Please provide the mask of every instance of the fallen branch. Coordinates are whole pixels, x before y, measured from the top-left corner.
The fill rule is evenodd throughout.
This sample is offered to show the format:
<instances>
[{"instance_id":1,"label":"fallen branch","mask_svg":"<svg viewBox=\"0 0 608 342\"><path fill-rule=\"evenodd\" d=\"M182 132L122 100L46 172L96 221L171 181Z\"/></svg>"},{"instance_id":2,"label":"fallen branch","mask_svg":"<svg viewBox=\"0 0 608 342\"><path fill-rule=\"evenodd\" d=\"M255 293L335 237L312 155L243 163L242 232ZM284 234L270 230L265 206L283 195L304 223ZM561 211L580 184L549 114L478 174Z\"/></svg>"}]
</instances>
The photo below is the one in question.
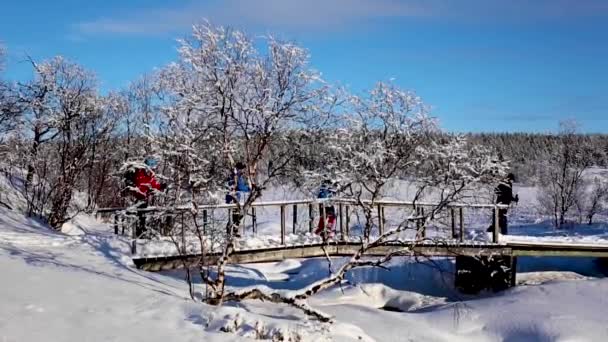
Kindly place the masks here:
<instances>
[{"instance_id":1,"label":"fallen branch","mask_svg":"<svg viewBox=\"0 0 608 342\"><path fill-rule=\"evenodd\" d=\"M266 301L274 303L282 303L298 309L305 313L305 314L314 318L322 322L331 323L333 322L331 316L316 310L308 306L306 302L297 298L297 296L291 297L282 295L278 293L266 293L259 289L253 289L238 293L229 293L225 294L223 300L224 302L231 301L256 300ZM221 304L221 298L213 298L207 301L209 304L216 305Z\"/></svg>"}]
</instances>

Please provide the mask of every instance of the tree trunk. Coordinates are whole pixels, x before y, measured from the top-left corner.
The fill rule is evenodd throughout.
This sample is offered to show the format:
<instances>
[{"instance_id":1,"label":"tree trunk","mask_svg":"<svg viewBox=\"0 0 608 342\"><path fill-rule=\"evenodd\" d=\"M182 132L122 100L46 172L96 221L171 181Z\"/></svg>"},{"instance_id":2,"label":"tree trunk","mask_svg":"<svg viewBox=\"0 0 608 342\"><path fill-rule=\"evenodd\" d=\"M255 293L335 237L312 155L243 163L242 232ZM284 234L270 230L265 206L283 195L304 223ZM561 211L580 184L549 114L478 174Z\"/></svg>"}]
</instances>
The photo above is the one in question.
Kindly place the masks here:
<instances>
[{"instance_id":1,"label":"tree trunk","mask_svg":"<svg viewBox=\"0 0 608 342\"><path fill-rule=\"evenodd\" d=\"M35 166L33 163L35 162L38 152L40 144L41 136L40 130L38 128L34 128L34 134L33 143L31 147L30 152L29 161L27 169L26 184L25 183L26 188L32 183L35 170Z\"/></svg>"},{"instance_id":2,"label":"tree trunk","mask_svg":"<svg viewBox=\"0 0 608 342\"><path fill-rule=\"evenodd\" d=\"M52 204L51 211L48 218L49 225L56 230L60 230L61 226L66 222L66 218L71 200L72 196L72 189L70 185L65 183L60 185L59 192L58 196L54 199Z\"/></svg>"}]
</instances>

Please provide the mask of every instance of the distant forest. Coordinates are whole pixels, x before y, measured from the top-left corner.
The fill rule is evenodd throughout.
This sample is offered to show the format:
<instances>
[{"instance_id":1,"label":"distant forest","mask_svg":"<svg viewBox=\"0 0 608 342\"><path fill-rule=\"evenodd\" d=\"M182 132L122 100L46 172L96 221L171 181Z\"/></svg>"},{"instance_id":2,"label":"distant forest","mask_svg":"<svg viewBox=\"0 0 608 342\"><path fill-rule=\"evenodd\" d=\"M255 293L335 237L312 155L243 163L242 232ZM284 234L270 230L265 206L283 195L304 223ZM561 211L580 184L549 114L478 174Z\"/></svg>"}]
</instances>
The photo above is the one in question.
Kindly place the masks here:
<instances>
[{"instance_id":1,"label":"distant forest","mask_svg":"<svg viewBox=\"0 0 608 342\"><path fill-rule=\"evenodd\" d=\"M553 153L561 148L562 144L562 136L558 134L516 133L470 133L466 135L471 145L479 145L489 147L493 149L501 156L505 159L510 161L512 171L517 175L517 182L529 184L535 184L538 180L542 166L552 158ZM608 164L608 135L602 134L576 134L572 138L577 146L585 146L592 150L591 156L593 165L600 167L606 167Z\"/></svg>"}]
</instances>

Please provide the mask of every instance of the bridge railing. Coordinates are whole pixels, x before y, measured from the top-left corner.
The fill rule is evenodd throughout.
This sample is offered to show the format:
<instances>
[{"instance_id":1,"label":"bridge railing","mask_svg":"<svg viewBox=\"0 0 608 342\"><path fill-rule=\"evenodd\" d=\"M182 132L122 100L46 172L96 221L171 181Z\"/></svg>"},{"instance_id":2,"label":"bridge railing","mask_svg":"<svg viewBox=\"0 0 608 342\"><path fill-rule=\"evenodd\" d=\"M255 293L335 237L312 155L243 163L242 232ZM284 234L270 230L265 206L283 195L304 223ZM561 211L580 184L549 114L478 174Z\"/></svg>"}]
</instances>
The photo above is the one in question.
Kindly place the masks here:
<instances>
[{"instance_id":1,"label":"bridge railing","mask_svg":"<svg viewBox=\"0 0 608 342\"><path fill-rule=\"evenodd\" d=\"M354 211L363 204L373 206L376 213L375 217L377 221L375 226L378 234L383 234L387 221L385 211L403 208L409 208L412 214L408 215L405 219L415 222L420 237L426 237L426 227L423 223L426 210L437 207L439 203L414 201L380 200L372 202L367 200L359 200L344 198L334 198L330 199L310 199L275 201L259 201L252 204L250 210L241 222L239 229L244 230L247 224L246 220L250 220L250 226L254 234L257 232L257 210L261 208L278 208L280 223L280 243L284 246L289 227L294 235L301 223L308 224L308 232L313 233L316 219L325 221L325 207L332 204L336 209L336 231L339 235L341 240L345 240L350 236L351 220ZM161 223L165 228L158 229L161 235L171 231L167 226L181 221L181 228L178 232L179 238L184 246L187 233L185 227L184 216L193 210L192 206L166 207L152 206L144 208L131 207L127 208L100 208L95 211L96 215L102 217L110 216L114 229L115 234L128 234L134 241L142 237L141 232L145 232L148 228L144 227L137 229L137 225L145 224L146 220L141 218L152 214L165 215L167 222ZM490 204L450 203L445 206L445 220L451 235L451 239L465 241L465 209L490 209L493 214L493 225L492 242L499 242L499 209L509 207L504 205ZM226 220L231 220L231 210L237 208L237 204L201 204L196 206L197 213L201 215L203 230L212 222L209 213L219 210L224 210L228 213ZM300 222L303 214L298 212L303 206L307 212L305 222ZM287 217L289 210L291 212L290 223ZM135 254L135 241L132 249Z\"/></svg>"}]
</instances>

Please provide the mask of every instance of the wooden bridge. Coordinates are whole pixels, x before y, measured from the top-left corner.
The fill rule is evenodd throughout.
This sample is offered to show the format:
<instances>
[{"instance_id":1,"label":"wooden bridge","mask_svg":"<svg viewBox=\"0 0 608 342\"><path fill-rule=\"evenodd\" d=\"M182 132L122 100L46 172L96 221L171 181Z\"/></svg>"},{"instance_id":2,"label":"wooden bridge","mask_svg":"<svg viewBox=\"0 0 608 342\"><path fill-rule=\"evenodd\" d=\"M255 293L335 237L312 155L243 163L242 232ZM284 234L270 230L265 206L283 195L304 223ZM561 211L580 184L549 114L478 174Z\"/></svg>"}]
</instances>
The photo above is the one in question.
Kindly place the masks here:
<instances>
[{"instance_id":1,"label":"wooden bridge","mask_svg":"<svg viewBox=\"0 0 608 342\"><path fill-rule=\"evenodd\" d=\"M402 245L387 245L371 249L365 253L365 256L383 256L392 252L405 251L404 256L445 257L468 256L499 256L506 257L529 256L601 257L608 258L608 246L586 245L571 245L520 243L447 243L420 243L412 244L411 248L406 248ZM269 262L298 258L337 257L349 257L356 253L362 244L353 242L333 242L316 244L289 246L280 246L257 249L246 249L236 250L230 257L230 262L238 264ZM184 264L193 265L212 265L217 263L220 253L209 253L203 257L199 254L192 254L144 257L134 257L133 261L137 268L148 271L158 271L179 268L183 268Z\"/></svg>"},{"instance_id":2,"label":"wooden bridge","mask_svg":"<svg viewBox=\"0 0 608 342\"><path fill-rule=\"evenodd\" d=\"M377 233L381 235L385 228L385 208L409 208L413 214L407 219L415 222L418 235L422 240L411 243L410 248L404 248L404 245L388 244L368 250L365 256L380 256L389 253L407 250L411 255L452 257L457 256L501 256L505 257L532 256L608 257L608 245L598 245L574 243L512 242L500 240L497 214L502 205L453 203L446 206L449 235L435 239L424 239L427 227L421 222L425 209L436 207L437 203L394 201L375 201L373 205L377 213ZM250 263L278 261L291 258L338 257L352 256L362 245L358 242L353 242L350 230L351 209L358 204L351 199L338 199L324 200L310 199L308 200L261 202L253 203L250 215L252 231L256 232L256 208L265 207L279 207L280 220L280 245L251 249L237 249L230 257L230 263ZM339 238L332 242L295 245L286 245L287 221L287 209L291 206L292 218L292 232L296 233L298 207L308 208L308 231L312 232L315 219L325 216L324 209L328 202L337 207L337 214ZM154 256L138 255L136 249L137 241L144 242L135 235L135 230L131 229L133 245L133 261L138 268L150 271L156 271L182 267L186 264L215 264L220 252L206 254L204 258L197 254L177 253L172 255ZM465 210L473 209L490 210L495 217L491 241L483 242L465 240ZM124 232L126 227L121 227L121 215L126 214L145 215L159 212L177 217L182 214L181 232L177 235L184 247L186 235L184 231L183 214L191 211L192 207L163 208L150 207L144 209L106 208L97 210L98 215L112 215L115 233ZM196 208L202 213L203 225L208 224L208 210L231 210L237 206L233 204L218 204L216 205L201 205Z\"/></svg>"}]
</instances>

